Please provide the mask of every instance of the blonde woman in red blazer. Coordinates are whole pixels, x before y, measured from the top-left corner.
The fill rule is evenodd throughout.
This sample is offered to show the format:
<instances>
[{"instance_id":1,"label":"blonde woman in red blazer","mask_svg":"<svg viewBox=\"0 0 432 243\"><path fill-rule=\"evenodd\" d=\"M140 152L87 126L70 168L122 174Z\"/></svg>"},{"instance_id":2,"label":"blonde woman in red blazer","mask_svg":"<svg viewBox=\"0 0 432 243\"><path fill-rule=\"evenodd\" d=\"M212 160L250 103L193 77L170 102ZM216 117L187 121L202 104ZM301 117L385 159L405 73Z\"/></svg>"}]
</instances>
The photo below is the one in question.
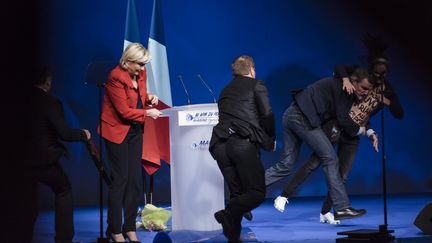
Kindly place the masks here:
<instances>
[{"instance_id":1,"label":"blonde woman in red blazer","mask_svg":"<svg viewBox=\"0 0 432 243\"><path fill-rule=\"evenodd\" d=\"M107 235L113 242L125 242L125 238L137 243L135 220L140 198L140 190L142 179L141 161L143 137L143 125L147 119L156 119L161 115L160 111L151 107L158 104L158 97L147 93L145 64L150 61L150 53L140 43L131 43L124 51L119 64L113 69L109 75L104 98L102 112L102 126L100 132L105 142L108 160L110 164L113 183L109 186L108 203L108 224ZM124 217L122 225L122 212L124 212Z\"/></svg>"}]
</instances>

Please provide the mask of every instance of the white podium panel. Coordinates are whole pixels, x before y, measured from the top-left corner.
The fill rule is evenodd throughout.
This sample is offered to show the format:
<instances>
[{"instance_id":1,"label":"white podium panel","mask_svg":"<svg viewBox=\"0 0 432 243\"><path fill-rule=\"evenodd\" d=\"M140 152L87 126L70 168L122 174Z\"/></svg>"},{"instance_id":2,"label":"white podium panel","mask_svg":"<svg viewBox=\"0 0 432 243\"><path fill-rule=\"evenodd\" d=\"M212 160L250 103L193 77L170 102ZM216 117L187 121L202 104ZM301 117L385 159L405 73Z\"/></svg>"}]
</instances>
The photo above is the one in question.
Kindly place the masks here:
<instances>
[{"instance_id":1,"label":"white podium panel","mask_svg":"<svg viewBox=\"0 0 432 243\"><path fill-rule=\"evenodd\" d=\"M221 229L221 225L217 223L213 216L215 212L224 208L224 180L215 160L211 156L208 150L213 126L218 123L218 112L216 104L202 104L177 107L163 110L164 115L168 115L170 120L170 139L171 163L170 167L171 179L172 228L174 230L212 231Z\"/></svg>"}]
</instances>

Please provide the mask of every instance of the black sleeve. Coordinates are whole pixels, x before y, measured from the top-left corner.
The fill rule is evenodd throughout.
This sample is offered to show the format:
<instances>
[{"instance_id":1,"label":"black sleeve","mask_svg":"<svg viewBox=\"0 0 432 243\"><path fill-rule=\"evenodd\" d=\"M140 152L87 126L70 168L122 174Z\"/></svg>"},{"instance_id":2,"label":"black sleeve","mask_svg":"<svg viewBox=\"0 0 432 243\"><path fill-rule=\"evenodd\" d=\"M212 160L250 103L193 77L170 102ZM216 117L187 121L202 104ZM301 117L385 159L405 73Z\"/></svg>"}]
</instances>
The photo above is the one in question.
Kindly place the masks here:
<instances>
[{"instance_id":1,"label":"black sleeve","mask_svg":"<svg viewBox=\"0 0 432 243\"><path fill-rule=\"evenodd\" d=\"M366 129L366 131L370 129L373 129L371 124L369 120L368 120L365 127Z\"/></svg>"},{"instance_id":2,"label":"black sleeve","mask_svg":"<svg viewBox=\"0 0 432 243\"><path fill-rule=\"evenodd\" d=\"M48 112L48 118L61 140L68 141L86 141L86 136L84 132L80 129L73 129L69 127L65 120L63 111L63 107L60 101L56 101L51 104L50 109Z\"/></svg>"},{"instance_id":3,"label":"black sleeve","mask_svg":"<svg viewBox=\"0 0 432 243\"><path fill-rule=\"evenodd\" d=\"M260 124L268 135L272 138L274 139L275 137L275 118L269 101L268 92L266 87L263 81L259 80L256 85L254 90L255 96L255 100L257 108L259 115L259 120Z\"/></svg>"},{"instance_id":4,"label":"black sleeve","mask_svg":"<svg viewBox=\"0 0 432 243\"><path fill-rule=\"evenodd\" d=\"M336 108L335 109L336 115L336 119L341 128L351 136L353 137L356 136L360 128L360 126L353 121L349 115L349 113L353 104L353 96L346 93L342 91L342 90L338 85L334 85L332 86L333 90L333 94Z\"/></svg>"},{"instance_id":5,"label":"black sleeve","mask_svg":"<svg viewBox=\"0 0 432 243\"><path fill-rule=\"evenodd\" d=\"M337 111L337 116L336 118L339 125L352 137L357 136L358 131L359 133L360 126L353 121L349 116L348 113L349 113L349 109L345 109L348 107L341 106L337 106L339 107Z\"/></svg>"},{"instance_id":6,"label":"black sleeve","mask_svg":"<svg viewBox=\"0 0 432 243\"><path fill-rule=\"evenodd\" d=\"M389 109L391 113L394 117L398 119L402 119L404 115L404 111L400 102L399 98L393 88L387 80L385 80L385 89L384 96L390 100L390 106L388 106Z\"/></svg>"}]
</instances>

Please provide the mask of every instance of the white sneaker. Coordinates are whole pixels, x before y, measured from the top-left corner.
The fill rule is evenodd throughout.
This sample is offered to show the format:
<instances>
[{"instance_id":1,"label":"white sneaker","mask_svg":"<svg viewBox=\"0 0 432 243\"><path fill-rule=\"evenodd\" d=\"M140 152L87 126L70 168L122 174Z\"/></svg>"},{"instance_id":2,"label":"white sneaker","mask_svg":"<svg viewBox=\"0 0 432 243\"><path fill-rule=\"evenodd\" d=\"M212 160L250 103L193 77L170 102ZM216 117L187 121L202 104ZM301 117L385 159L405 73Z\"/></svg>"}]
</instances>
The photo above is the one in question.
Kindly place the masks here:
<instances>
[{"instance_id":1,"label":"white sneaker","mask_svg":"<svg viewBox=\"0 0 432 243\"><path fill-rule=\"evenodd\" d=\"M286 204L290 203L288 202L288 198L282 196L278 196L274 201L274 206L278 211L283 212L284 212L285 207L285 203Z\"/></svg>"},{"instance_id":2,"label":"white sneaker","mask_svg":"<svg viewBox=\"0 0 432 243\"><path fill-rule=\"evenodd\" d=\"M325 214L324 215L320 213L320 223L325 223L335 225L340 224L340 220L336 220L334 219L334 215L330 212L329 212Z\"/></svg>"}]
</instances>

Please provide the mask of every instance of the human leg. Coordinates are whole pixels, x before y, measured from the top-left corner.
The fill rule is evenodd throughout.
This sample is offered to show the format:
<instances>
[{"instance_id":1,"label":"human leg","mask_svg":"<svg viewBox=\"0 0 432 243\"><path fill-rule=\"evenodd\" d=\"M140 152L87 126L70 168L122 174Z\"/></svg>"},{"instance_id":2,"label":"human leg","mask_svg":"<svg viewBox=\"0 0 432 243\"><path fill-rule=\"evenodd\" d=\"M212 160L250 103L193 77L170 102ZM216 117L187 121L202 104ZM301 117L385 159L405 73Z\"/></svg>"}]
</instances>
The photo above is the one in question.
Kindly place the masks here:
<instances>
[{"instance_id":1,"label":"human leg","mask_svg":"<svg viewBox=\"0 0 432 243\"><path fill-rule=\"evenodd\" d=\"M298 119L299 114L297 110L292 103L287 109L284 114L283 119L283 133L284 147L282 155L282 159L272 166L265 171L265 183L267 187L274 183L290 175L293 166L297 159L301 144L301 141L298 140L298 138L291 130L288 126L289 121L293 119Z\"/></svg>"},{"instance_id":2,"label":"human leg","mask_svg":"<svg viewBox=\"0 0 432 243\"><path fill-rule=\"evenodd\" d=\"M142 141L143 143L142 133L138 133L128 137L128 159L129 157L127 168L128 177L126 185L123 199L124 203L124 218L123 231L128 236L126 237L133 241L137 241L136 230L136 225L137 209L139 205L141 188L142 186L142 166L141 162L142 154Z\"/></svg>"},{"instance_id":3,"label":"human leg","mask_svg":"<svg viewBox=\"0 0 432 243\"><path fill-rule=\"evenodd\" d=\"M230 199L225 209L215 213L216 220L223 225L223 230L225 235L229 240L231 242L238 242L241 230L241 220L244 213L250 211L258 206L265 199L265 192L264 169L259 158L259 151L257 146L251 143L246 139L233 136L228 139L226 146L226 155L233 164L236 171L237 178L242 187L240 194Z\"/></svg>"},{"instance_id":4,"label":"human leg","mask_svg":"<svg viewBox=\"0 0 432 243\"><path fill-rule=\"evenodd\" d=\"M124 241L122 234L122 214L124 202L124 198L125 190L128 178L128 165L126 161L129 161L128 154L128 146L127 142L123 142L120 144L116 144L109 141L105 139L105 142L108 160L110 165L112 182L109 187L108 196L108 227L107 232L110 237L114 237L118 241Z\"/></svg>"},{"instance_id":5,"label":"human leg","mask_svg":"<svg viewBox=\"0 0 432 243\"><path fill-rule=\"evenodd\" d=\"M50 187L55 195L55 242L71 242L73 238L74 234L73 213L73 201L70 181L61 166L57 163L35 170L36 180Z\"/></svg>"},{"instance_id":6,"label":"human leg","mask_svg":"<svg viewBox=\"0 0 432 243\"><path fill-rule=\"evenodd\" d=\"M306 180L309 175L319 167L320 163L319 159L317 158L315 154L312 154L308 160L301 167L294 175L290 181L285 185L284 190L281 195L282 196L287 198L293 196L293 195L297 190L300 185Z\"/></svg>"}]
</instances>

